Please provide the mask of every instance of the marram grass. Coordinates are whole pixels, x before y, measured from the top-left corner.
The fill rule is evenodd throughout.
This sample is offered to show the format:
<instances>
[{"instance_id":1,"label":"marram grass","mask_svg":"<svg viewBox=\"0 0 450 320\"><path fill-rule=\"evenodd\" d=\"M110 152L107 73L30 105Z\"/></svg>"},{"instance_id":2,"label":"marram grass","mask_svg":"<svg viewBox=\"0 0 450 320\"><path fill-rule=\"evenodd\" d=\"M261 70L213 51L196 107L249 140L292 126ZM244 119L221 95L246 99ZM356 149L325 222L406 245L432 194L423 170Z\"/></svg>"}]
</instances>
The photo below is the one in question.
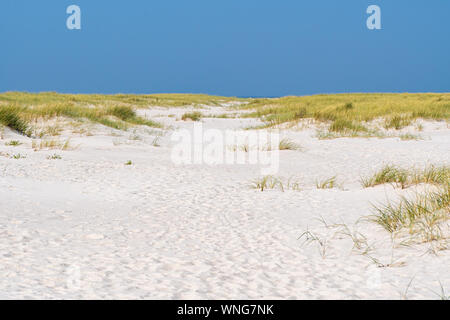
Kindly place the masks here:
<instances>
[{"instance_id":1,"label":"marram grass","mask_svg":"<svg viewBox=\"0 0 450 320\"><path fill-rule=\"evenodd\" d=\"M73 119L86 120L117 129L126 129L131 125L144 125L152 127L161 127L160 123L138 116L132 106L101 106L103 105L93 106L81 105L74 103L50 103L48 104L42 104L25 106L19 105L0 105L0 123L30 137L32 130L30 123L40 118L49 119L57 117L65 117Z\"/></svg>"},{"instance_id":2,"label":"marram grass","mask_svg":"<svg viewBox=\"0 0 450 320\"><path fill-rule=\"evenodd\" d=\"M146 108L152 106L178 107L187 106L218 105L245 99L240 99L205 95L183 94L163 94L143 95L121 94L111 95L89 94L60 94L53 92L36 93L18 92L8 92L0 94L0 124L11 128L23 134L30 136L32 132L31 122L40 118L50 119L56 117L65 117L80 120L87 120L117 129L125 129L133 125L144 125L154 127L163 126L155 121L138 116L136 112L137 108Z\"/></svg>"},{"instance_id":3,"label":"marram grass","mask_svg":"<svg viewBox=\"0 0 450 320\"><path fill-rule=\"evenodd\" d=\"M450 93L405 94L362 94L344 94L318 95L298 97L287 97L271 99L255 99L241 107L252 111L246 116L261 118L268 127L284 123L297 121L301 119L310 118L331 123L330 130L335 132L344 131L363 132L368 130L363 123L380 118L384 120L384 128L389 129L400 129L410 124L412 120L420 118L438 120L450 120Z\"/></svg>"},{"instance_id":4,"label":"marram grass","mask_svg":"<svg viewBox=\"0 0 450 320\"><path fill-rule=\"evenodd\" d=\"M410 186L424 183L426 184L443 185L450 183L450 166L445 165L439 166L432 165L427 167L422 170L401 168L393 165L386 165L371 176L367 177L361 178L361 183L364 188L372 187L383 184L393 184L404 189Z\"/></svg>"},{"instance_id":5,"label":"marram grass","mask_svg":"<svg viewBox=\"0 0 450 320\"><path fill-rule=\"evenodd\" d=\"M388 231L392 233L405 229L409 231L409 233L422 236L422 241L427 242L438 240L445 236L442 233L440 226L450 219L450 189L448 184L435 191L427 191L423 193L417 194L415 198L411 199L403 197L396 203L389 203L386 205L380 205L374 206L375 214L373 218L376 222Z\"/></svg>"},{"instance_id":6,"label":"marram grass","mask_svg":"<svg viewBox=\"0 0 450 320\"><path fill-rule=\"evenodd\" d=\"M61 94L54 92L31 93L25 92L7 92L0 94L0 104L12 104L25 106L55 104L61 103L65 104L69 103L73 103L81 105L102 105L106 106L117 105L126 105L136 107L161 106L166 107L176 107L196 105L218 105L222 103L240 100L244 101L247 99L240 99L229 97L223 97L200 94L153 94L149 95L123 94L106 95L102 94Z\"/></svg>"},{"instance_id":7,"label":"marram grass","mask_svg":"<svg viewBox=\"0 0 450 320\"><path fill-rule=\"evenodd\" d=\"M181 119L185 121L185 120L200 121L203 116L201 112L197 111L192 111L194 112L188 112L183 114Z\"/></svg>"},{"instance_id":8,"label":"marram grass","mask_svg":"<svg viewBox=\"0 0 450 320\"><path fill-rule=\"evenodd\" d=\"M408 230L410 235L419 238L420 242L427 242L440 241L448 236L442 231L441 226L450 220L450 167L446 166L430 166L422 170L409 170L403 169L393 166L385 166L384 168L371 177L363 181L363 186L368 187L386 183L395 183L402 186L402 188L416 184L430 184L434 185L434 189L430 189L417 193L414 198L402 197L398 202L385 204L374 205L374 209L375 213L372 219L388 231L394 233L403 230Z\"/></svg>"},{"instance_id":9,"label":"marram grass","mask_svg":"<svg viewBox=\"0 0 450 320\"><path fill-rule=\"evenodd\" d=\"M285 123L294 123L306 118L329 123L329 133L334 136L374 136L366 122L378 119L383 119L382 127L388 130L397 130L409 125L417 118L449 121L450 117L450 93L410 94L340 94L258 99L244 99L229 97L187 94L160 94L144 95L122 94L111 95L89 94L60 94L52 92L37 93L13 92L0 93L0 124L10 127L24 134L30 134L29 122L40 117L52 117L61 116L78 119L84 119L118 129L125 129L130 125L161 126L157 122L137 116L135 110L139 108L147 108L153 106L173 107L215 105L233 102L237 103L234 108L249 111L242 117L258 117L265 123L262 127L269 127Z\"/></svg>"}]
</instances>

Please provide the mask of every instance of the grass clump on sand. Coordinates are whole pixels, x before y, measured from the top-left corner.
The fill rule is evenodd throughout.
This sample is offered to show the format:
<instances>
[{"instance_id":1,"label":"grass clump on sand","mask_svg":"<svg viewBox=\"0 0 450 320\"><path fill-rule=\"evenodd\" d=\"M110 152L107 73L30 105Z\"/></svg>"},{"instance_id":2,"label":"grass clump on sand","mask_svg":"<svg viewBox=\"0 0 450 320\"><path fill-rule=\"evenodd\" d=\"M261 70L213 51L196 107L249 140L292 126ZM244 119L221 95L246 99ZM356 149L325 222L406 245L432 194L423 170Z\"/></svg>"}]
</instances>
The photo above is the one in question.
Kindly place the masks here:
<instances>
[{"instance_id":1,"label":"grass clump on sand","mask_svg":"<svg viewBox=\"0 0 450 320\"><path fill-rule=\"evenodd\" d=\"M388 117L384 120L384 128L387 129L394 129L399 130L405 127L411 125L412 121L410 116L402 115L396 115Z\"/></svg>"},{"instance_id":2,"label":"grass clump on sand","mask_svg":"<svg viewBox=\"0 0 450 320\"><path fill-rule=\"evenodd\" d=\"M252 183L251 187L261 191L278 189L283 192L286 190L301 191L300 183L295 181L291 178L288 179L286 183L283 183L282 179L275 177L271 175L267 175L263 177L258 179L257 179Z\"/></svg>"},{"instance_id":3,"label":"grass clump on sand","mask_svg":"<svg viewBox=\"0 0 450 320\"><path fill-rule=\"evenodd\" d=\"M423 138L419 135L411 134L409 133L405 133L407 134L403 134L399 135L399 137L402 141L417 140L415 141L420 140Z\"/></svg>"},{"instance_id":4,"label":"grass clump on sand","mask_svg":"<svg viewBox=\"0 0 450 320\"><path fill-rule=\"evenodd\" d=\"M412 235L419 235L422 242L429 242L441 239L445 237L441 228L442 223L450 220L450 185L446 184L437 191L429 191L419 194L413 199L402 197L399 202L392 204L374 206L375 213L374 220L376 222L388 231L392 233L405 229Z\"/></svg>"},{"instance_id":5,"label":"grass clump on sand","mask_svg":"<svg viewBox=\"0 0 450 320\"><path fill-rule=\"evenodd\" d=\"M390 183L401 184L403 189L406 185L406 181L408 176L408 172L395 166L391 165L387 165L370 177L365 178L361 178L361 183L364 188L372 187L383 184Z\"/></svg>"},{"instance_id":6,"label":"grass clump on sand","mask_svg":"<svg viewBox=\"0 0 450 320\"><path fill-rule=\"evenodd\" d=\"M419 172L414 176L414 181L417 183L425 183L442 185L450 183L450 166L430 166Z\"/></svg>"},{"instance_id":7,"label":"grass clump on sand","mask_svg":"<svg viewBox=\"0 0 450 320\"><path fill-rule=\"evenodd\" d=\"M239 108L254 110L246 117L256 117L265 122L264 128L290 122L297 122L302 119L309 118L318 121L331 123L329 130L333 133L347 131L367 135L367 128L361 123L384 118L384 128L400 129L410 124L413 120L418 118L438 120L450 120L450 94L342 94L320 95L297 97L292 96L288 97L269 99L254 99Z\"/></svg>"},{"instance_id":8,"label":"grass clump on sand","mask_svg":"<svg viewBox=\"0 0 450 320\"><path fill-rule=\"evenodd\" d=\"M279 150L301 150L301 149L300 145L294 142L287 138L284 138L280 140L279 145Z\"/></svg>"},{"instance_id":9,"label":"grass clump on sand","mask_svg":"<svg viewBox=\"0 0 450 320\"><path fill-rule=\"evenodd\" d=\"M368 125L370 121L381 119L381 128L397 130L409 125L416 119L450 120L450 94L439 93L421 94L340 94L258 99L245 99L204 95L182 94L164 94L142 95L123 94L109 95L89 94L61 94L50 92L36 94L21 92L7 92L0 94L0 123L24 134L31 134L27 127L31 121L41 117L55 117L60 116L76 119L84 119L118 129L125 129L130 125L145 125L155 127L161 127L159 123L136 115L135 109L153 106L176 107L226 104L235 109L251 111L241 116L259 118L265 123L257 128L265 128L287 123L294 124L305 118L328 124L328 132L319 136L323 138L334 138L346 136L363 136L367 137L380 136L379 130L371 129ZM203 116L199 113L193 112L183 117L198 121Z\"/></svg>"},{"instance_id":10,"label":"grass clump on sand","mask_svg":"<svg viewBox=\"0 0 450 320\"><path fill-rule=\"evenodd\" d=\"M450 218L450 167L446 166L430 166L422 170L407 170L396 168L392 166L387 166L368 180L369 186L389 182L393 182L397 183L400 179L402 187L420 183L429 184L433 184L432 188L416 194L414 198L401 197L397 203L392 203L374 206L375 214L372 219L392 234L402 230L408 230L410 235L415 237L419 236L420 242L429 242L442 240L447 236L442 230L443 223L447 222Z\"/></svg>"},{"instance_id":11,"label":"grass clump on sand","mask_svg":"<svg viewBox=\"0 0 450 320\"><path fill-rule=\"evenodd\" d=\"M297 143L288 138L284 138L280 140L278 144L278 148L277 150L277 146L272 146L272 144L270 142L266 144L266 145L262 150L266 151L281 150L279 151L288 150L302 150L302 147Z\"/></svg>"},{"instance_id":12,"label":"grass clump on sand","mask_svg":"<svg viewBox=\"0 0 450 320\"><path fill-rule=\"evenodd\" d=\"M22 144L20 141L16 140L12 140L10 141L5 143L6 146L18 146Z\"/></svg>"},{"instance_id":13,"label":"grass clump on sand","mask_svg":"<svg viewBox=\"0 0 450 320\"><path fill-rule=\"evenodd\" d=\"M47 156L47 160L61 160L62 158L61 156L57 154L55 154Z\"/></svg>"},{"instance_id":14,"label":"grass clump on sand","mask_svg":"<svg viewBox=\"0 0 450 320\"><path fill-rule=\"evenodd\" d=\"M28 124L21 118L20 114L21 108L10 106L0 106L0 124L1 124L10 128L22 134L27 135L28 133Z\"/></svg>"},{"instance_id":15,"label":"grass clump on sand","mask_svg":"<svg viewBox=\"0 0 450 320\"><path fill-rule=\"evenodd\" d=\"M26 158L26 155L23 155L19 153L12 155L12 159L17 159L15 160L24 159Z\"/></svg>"},{"instance_id":16,"label":"grass clump on sand","mask_svg":"<svg viewBox=\"0 0 450 320\"><path fill-rule=\"evenodd\" d=\"M129 106L114 106L109 108L108 113L124 121L132 120L132 119L136 118L136 112Z\"/></svg>"},{"instance_id":17,"label":"grass clump on sand","mask_svg":"<svg viewBox=\"0 0 450 320\"><path fill-rule=\"evenodd\" d=\"M49 119L59 117L64 117L72 119L80 120L84 119L110 127L122 130L126 130L129 125L144 125L152 127L162 127L159 123L138 116L132 106L112 106L106 107L102 105L91 106L74 103L58 103L54 103L22 106L14 105L0 106L0 122L5 125L23 134L30 136L31 132L29 124L38 119Z\"/></svg>"},{"instance_id":18,"label":"grass clump on sand","mask_svg":"<svg viewBox=\"0 0 450 320\"><path fill-rule=\"evenodd\" d=\"M335 176L332 177L324 180L318 181L316 183L316 188L319 189L332 189L336 187L337 185L337 177Z\"/></svg>"},{"instance_id":19,"label":"grass clump on sand","mask_svg":"<svg viewBox=\"0 0 450 320\"><path fill-rule=\"evenodd\" d=\"M361 183L364 188L372 187L383 184L390 183L397 185L404 189L412 185L416 185L422 183L440 185L447 184L450 180L450 166L429 166L422 170L410 170L404 169L391 165L386 165L372 176L361 179Z\"/></svg>"},{"instance_id":20,"label":"grass clump on sand","mask_svg":"<svg viewBox=\"0 0 450 320\"><path fill-rule=\"evenodd\" d=\"M337 119L333 121L333 122L329 127L329 131L334 132L362 132L366 132L369 130L368 129L359 123L352 121L344 119Z\"/></svg>"},{"instance_id":21,"label":"grass clump on sand","mask_svg":"<svg viewBox=\"0 0 450 320\"><path fill-rule=\"evenodd\" d=\"M361 123L357 121L353 120L341 119L336 119L329 125L327 131L318 131L317 136L320 139L329 139L343 137L367 137L382 136L382 134L377 130L370 129Z\"/></svg>"},{"instance_id":22,"label":"grass clump on sand","mask_svg":"<svg viewBox=\"0 0 450 320\"><path fill-rule=\"evenodd\" d=\"M23 134L30 136L32 132L29 124L40 118L47 119L58 117L64 117L76 120L86 120L124 131L131 125L142 125L159 128L163 126L155 121L138 116L136 112L137 108L146 108L150 106L161 106L174 107L202 105L217 105L234 102L245 102L249 99L240 99L205 95L177 94L135 95L127 94L107 95L89 94L61 94L50 92L36 94L23 92L8 92L0 94L0 124L6 126ZM194 112L192 116L194 121L200 114Z\"/></svg>"},{"instance_id":23,"label":"grass clump on sand","mask_svg":"<svg viewBox=\"0 0 450 320\"><path fill-rule=\"evenodd\" d=\"M65 151L74 149L74 147L72 147L70 143L70 138L65 141L53 140L52 138L51 140L43 139L38 142L35 140L32 141L32 147L34 151L45 150L50 150L57 149Z\"/></svg>"},{"instance_id":24,"label":"grass clump on sand","mask_svg":"<svg viewBox=\"0 0 450 320\"><path fill-rule=\"evenodd\" d=\"M181 119L184 121L189 120L196 121L200 121L202 117L202 113L198 111L194 111L192 112L188 112L183 114Z\"/></svg>"},{"instance_id":25,"label":"grass clump on sand","mask_svg":"<svg viewBox=\"0 0 450 320\"><path fill-rule=\"evenodd\" d=\"M278 187L280 187L280 189L284 190L283 185L279 179L273 176L269 175L268 175L254 181L252 186L254 189L258 189L263 192L265 190L270 189L274 189Z\"/></svg>"},{"instance_id":26,"label":"grass clump on sand","mask_svg":"<svg viewBox=\"0 0 450 320\"><path fill-rule=\"evenodd\" d=\"M116 94L112 95L98 94L61 94L54 92L31 93L23 92L7 92L0 94L0 104L36 105L63 104L72 104L96 106L100 105L109 106L118 105L123 106L129 106L139 108L146 108L150 106L179 107L197 105L219 105L223 103L238 102L246 102L250 99L240 99L232 97L227 97L213 96L202 94L153 94L149 95L143 94Z\"/></svg>"}]
</instances>

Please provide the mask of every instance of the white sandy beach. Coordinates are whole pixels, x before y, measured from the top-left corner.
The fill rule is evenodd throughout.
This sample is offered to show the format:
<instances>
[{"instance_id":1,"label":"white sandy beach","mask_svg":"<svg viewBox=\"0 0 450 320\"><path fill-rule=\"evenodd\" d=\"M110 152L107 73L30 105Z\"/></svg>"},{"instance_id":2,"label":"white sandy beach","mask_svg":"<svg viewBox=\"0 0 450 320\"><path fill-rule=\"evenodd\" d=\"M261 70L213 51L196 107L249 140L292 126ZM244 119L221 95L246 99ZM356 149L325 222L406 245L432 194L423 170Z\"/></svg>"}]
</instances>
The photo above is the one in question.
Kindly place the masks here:
<instances>
[{"instance_id":1,"label":"white sandy beach","mask_svg":"<svg viewBox=\"0 0 450 320\"><path fill-rule=\"evenodd\" d=\"M420 168L430 165L448 164L450 157L450 130L446 122L423 122L422 140L403 141L398 138L344 138L319 141L313 128L281 130L281 135L301 145L302 150L280 150L280 167L277 176L286 179L294 176L302 190L270 190L262 192L251 188L250 183L261 176L259 167L252 165L175 165L171 158L172 147L171 134L178 129L192 129L194 122L178 120L186 108L155 108L139 112L172 127L165 130L140 127L126 132L89 124L89 135L63 131L57 140L69 139L74 150L32 150L32 140L5 128L0 144L0 299L30 298L57 299L379 299L439 299L441 286L450 293L450 250L431 252L429 243L401 246L391 240L390 234L375 223L359 219L373 213L371 204L396 200L399 196L413 193L419 186L403 190L386 185L363 189L359 181L361 176L368 176L386 164ZM325 224L344 224L367 239L371 246L370 256L386 266L377 266L371 258L354 249L352 240L336 227L326 228ZM254 119L202 118L204 129L244 128L259 123ZM317 190L316 181L337 175L338 188ZM319 235L322 242L305 243L305 230ZM231 112L221 107L209 107L201 112L208 114ZM23 143L17 147L4 145L9 140L18 140ZM156 134L162 134L158 147L153 145ZM46 158L56 153L63 158L52 160ZM25 158L17 159L6 156L19 153ZM124 165L130 159L133 165Z\"/></svg>"}]
</instances>

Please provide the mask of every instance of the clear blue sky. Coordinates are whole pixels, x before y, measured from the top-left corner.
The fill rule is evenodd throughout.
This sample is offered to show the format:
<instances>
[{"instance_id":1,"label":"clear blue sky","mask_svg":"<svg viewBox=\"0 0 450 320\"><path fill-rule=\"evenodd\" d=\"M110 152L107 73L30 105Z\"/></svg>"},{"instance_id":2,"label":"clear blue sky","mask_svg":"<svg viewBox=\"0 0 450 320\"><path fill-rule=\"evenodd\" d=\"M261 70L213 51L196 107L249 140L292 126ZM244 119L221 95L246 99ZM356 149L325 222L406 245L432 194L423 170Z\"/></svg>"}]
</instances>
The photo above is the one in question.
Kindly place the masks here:
<instances>
[{"instance_id":1,"label":"clear blue sky","mask_svg":"<svg viewBox=\"0 0 450 320\"><path fill-rule=\"evenodd\" d=\"M215 94L233 96L274 96L345 92L450 92L450 0L269 0L116 0L112 1L92 0L0 0L0 92L13 90L28 91L51 91L81 93L140 93L183 92ZM82 12L82 30L70 32L66 27L66 7L72 4L80 5ZM382 30L369 31L366 26L366 8L371 4L380 5L382 12Z\"/></svg>"}]
</instances>

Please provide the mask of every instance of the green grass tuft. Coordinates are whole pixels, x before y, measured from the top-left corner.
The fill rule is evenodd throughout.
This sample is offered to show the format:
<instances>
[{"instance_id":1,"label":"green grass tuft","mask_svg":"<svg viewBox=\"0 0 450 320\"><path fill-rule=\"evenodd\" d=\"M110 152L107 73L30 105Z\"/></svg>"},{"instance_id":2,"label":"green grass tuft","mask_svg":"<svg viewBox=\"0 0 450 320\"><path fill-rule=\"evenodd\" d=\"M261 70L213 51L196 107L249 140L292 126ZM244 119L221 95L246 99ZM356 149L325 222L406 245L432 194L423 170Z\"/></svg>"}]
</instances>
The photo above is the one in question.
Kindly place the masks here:
<instances>
[{"instance_id":1,"label":"green grass tuft","mask_svg":"<svg viewBox=\"0 0 450 320\"><path fill-rule=\"evenodd\" d=\"M268 175L261 178L255 180L251 186L253 188L261 191L278 189L283 192L287 190L297 191L301 191L301 187L299 182L293 181L292 177L287 180L287 182L283 183L282 179L275 177L271 175Z\"/></svg>"},{"instance_id":2,"label":"green grass tuft","mask_svg":"<svg viewBox=\"0 0 450 320\"><path fill-rule=\"evenodd\" d=\"M0 106L0 124L2 124L22 134L27 135L28 127L27 123L21 118L20 114L21 108L13 106Z\"/></svg>"},{"instance_id":3,"label":"green grass tuft","mask_svg":"<svg viewBox=\"0 0 450 320\"><path fill-rule=\"evenodd\" d=\"M279 150L299 150L301 149L300 145L294 142L287 138L283 138L279 143Z\"/></svg>"},{"instance_id":4,"label":"green grass tuft","mask_svg":"<svg viewBox=\"0 0 450 320\"><path fill-rule=\"evenodd\" d=\"M120 130L126 130L131 125L144 125L152 127L162 127L162 125L154 121L139 117L131 106L117 106L105 107L101 105L94 106L77 104L73 102L64 103L58 102L47 103L35 105L13 106L0 106L0 123L29 136L31 135L28 124L40 118L47 119L58 117L65 117L77 120L87 119L92 122L97 123Z\"/></svg>"},{"instance_id":5,"label":"green grass tuft","mask_svg":"<svg viewBox=\"0 0 450 320\"><path fill-rule=\"evenodd\" d=\"M369 130L368 129L359 123L350 120L344 119L337 119L329 126L329 131L334 132L366 132Z\"/></svg>"},{"instance_id":6,"label":"green grass tuft","mask_svg":"<svg viewBox=\"0 0 450 320\"><path fill-rule=\"evenodd\" d=\"M61 156L57 154L55 154L47 156L47 159L50 160L59 160L63 158Z\"/></svg>"},{"instance_id":7,"label":"green grass tuft","mask_svg":"<svg viewBox=\"0 0 450 320\"><path fill-rule=\"evenodd\" d=\"M450 167L446 166L430 166L422 170L407 170L401 169L391 166L386 166L379 172L369 179L369 186L376 183L391 182L397 182L399 173L403 176L402 186L407 186L413 184L425 183L434 185L433 189L429 189L416 194L415 198L411 199L403 196L397 203L389 203L386 205L374 205L375 215L371 218L388 231L394 233L406 229L415 241L418 236L420 242L430 242L443 240L447 236L441 231L441 226L450 219Z\"/></svg>"},{"instance_id":8,"label":"green grass tuft","mask_svg":"<svg viewBox=\"0 0 450 320\"><path fill-rule=\"evenodd\" d=\"M372 176L361 179L361 183L364 188L372 187L383 184L392 183L404 189L412 185L416 185L422 183L440 185L449 183L450 179L450 166L430 166L422 170L410 170L404 169L391 165L386 165Z\"/></svg>"},{"instance_id":9,"label":"green grass tuft","mask_svg":"<svg viewBox=\"0 0 450 320\"><path fill-rule=\"evenodd\" d=\"M131 106L115 106L109 108L108 113L122 120L123 121L128 121L128 120L136 118L136 113Z\"/></svg>"},{"instance_id":10,"label":"green grass tuft","mask_svg":"<svg viewBox=\"0 0 450 320\"><path fill-rule=\"evenodd\" d=\"M6 146L18 146L22 144L20 141L16 140L12 140L10 141L5 143Z\"/></svg>"},{"instance_id":11,"label":"green grass tuft","mask_svg":"<svg viewBox=\"0 0 450 320\"><path fill-rule=\"evenodd\" d=\"M374 206L375 215L372 219L388 231L392 233L400 230L404 228L408 229L410 234L416 234L421 235L424 242L428 242L441 239L443 235L441 234L440 223L450 220L450 189L448 184L437 191L430 191L417 195L413 200L402 197L398 203Z\"/></svg>"},{"instance_id":12,"label":"green grass tuft","mask_svg":"<svg viewBox=\"0 0 450 320\"><path fill-rule=\"evenodd\" d=\"M200 121L202 117L202 113L198 111L193 111L195 112L188 112L183 114L181 119L185 121L185 120Z\"/></svg>"},{"instance_id":13,"label":"green grass tuft","mask_svg":"<svg viewBox=\"0 0 450 320\"><path fill-rule=\"evenodd\" d=\"M410 116L400 115L394 115L385 119L384 124L384 128L386 129L390 129L392 128L396 130L399 130L405 127L411 125L412 121Z\"/></svg>"},{"instance_id":14,"label":"green grass tuft","mask_svg":"<svg viewBox=\"0 0 450 320\"><path fill-rule=\"evenodd\" d=\"M331 189L336 187L337 185L337 177L335 176L332 177L324 180L318 181L317 180L316 185L317 189Z\"/></svg>"}]
</instances>

